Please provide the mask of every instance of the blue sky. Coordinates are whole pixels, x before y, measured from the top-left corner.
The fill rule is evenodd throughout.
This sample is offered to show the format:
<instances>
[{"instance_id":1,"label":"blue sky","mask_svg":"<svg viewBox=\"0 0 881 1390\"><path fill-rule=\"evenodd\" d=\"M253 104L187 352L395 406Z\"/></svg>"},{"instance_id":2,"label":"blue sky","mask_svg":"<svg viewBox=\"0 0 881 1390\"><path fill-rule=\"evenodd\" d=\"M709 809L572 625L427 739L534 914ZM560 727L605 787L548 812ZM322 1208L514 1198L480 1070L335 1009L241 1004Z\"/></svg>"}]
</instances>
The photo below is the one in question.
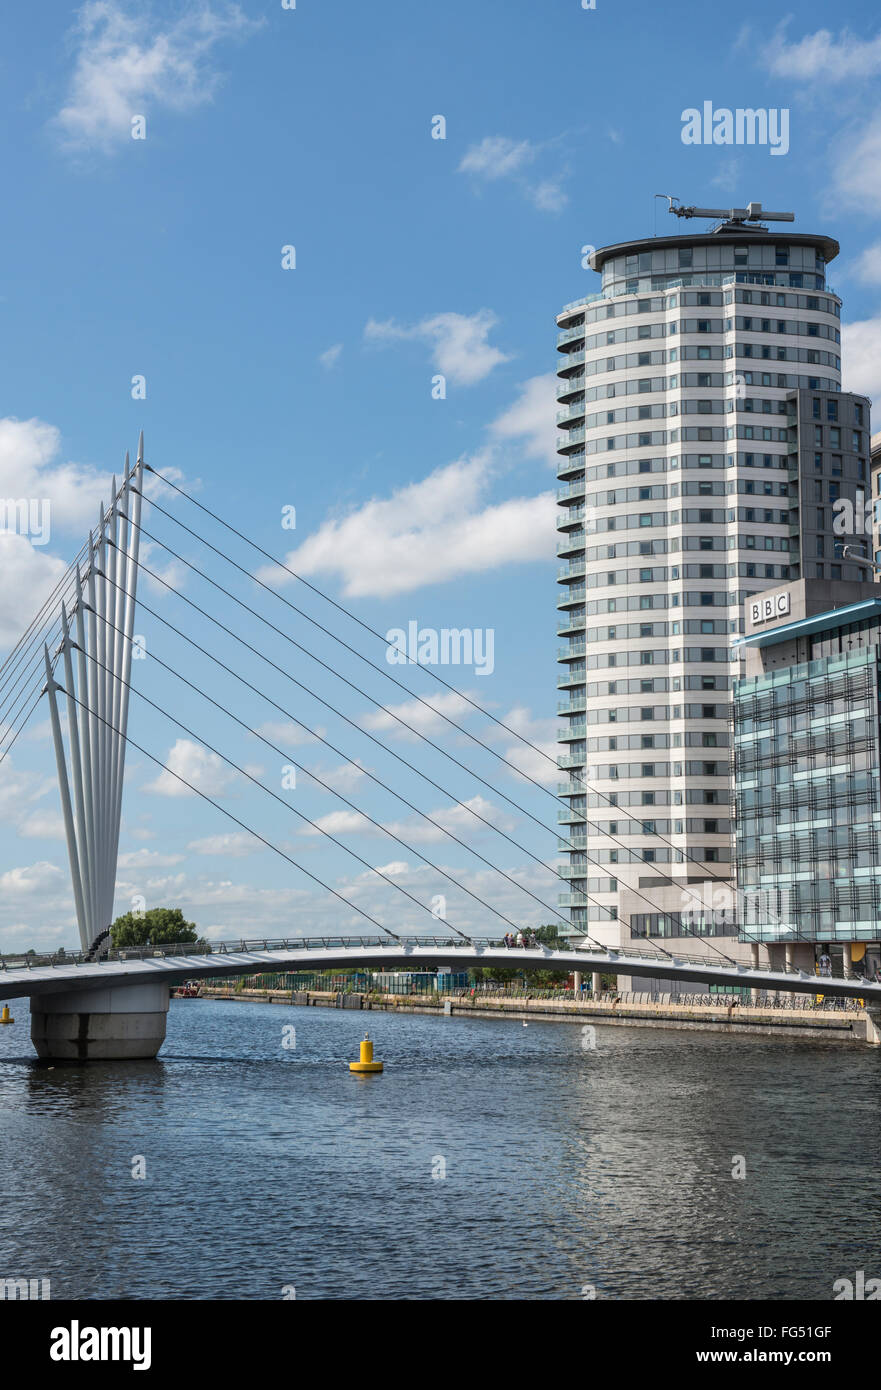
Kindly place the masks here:
<instances>
[{"instance_id":1,"label":"blue sky","mask_svg":"<svg viewBox=\"0 0 881 1390\"><path fill-rule=\"evenodd\" d=\"M494 631L493 674L443 667L439 673L553 754L556 638L553 434L554 312L597 286L580 248L675 229L656 192L719 208L753 201L796 212L798 229L827 231L843 243L829 283L845 297L845 386L872 394L881 379L881 34L874 4L825 5L742 4L731 14L698 4L562 0L450 0L443 6L356 3L124 4L9 6L0 16L0 149L6 185L0 266L0 497L52 500L51 543L0 534L0 647L7 648L56 569L76 552L125 450L146 430L148 459L382 631L408 624ZM358 919L271 853L258 851L198 797L169 796L146 758L130 756L117 905L180 903L212 936L355 928ZM556 863L553 801L435 720L426 727L495 790L391 728L372 730L435 775L444 792L431 789L305 694L264 669L254 682L362 765L395 786L552 905L559 885L541 865L454 806L465 800L544 862ZM0 768L0 947L72 942L73 914L43 707ZM230 781L189 743L174 755L236 814L395 929L431 929L431 919L255 789ZM447 840L315 741L296 746L289 729L281 743L350 788L351 799L516 920L547 921L551 914ZM446 891L449 920L472 930L500 924L401 845L370 831L304 777L288 800L300 812L340 831L356 851L425 903ZM137 667L137 687L277 789L280 760L147 661ZM703 103L789 109L791 150L683 145L681 113ZM147 649L171 661L251 725L285 722L142 614ZM363 725L371 706L277 638L259 638L272 658ZM147 506L144 524L243 597L258 592ZM136 699L129 732L164 761L182 733ZM228 659L236 645L148 586L144 600ZM387 706L405 695L321 639L320 652ZM177 567L167 577L237 627L216 593ZM307 646L311 629L265 595L256 605ZM459 706L449 707L503 753L516 741ZM214 528L209 537L250 570L256 557ZM523 750L530 772L553 788L553 765ZM350 627L346 635L385 667L383 647ZM441 690L426 671L403 676L426 697ZM196 512L165 497L161 503L192 526ZM505 794L526 805L549 833L504 801ZM296 531L281 529L283 507L296 507ZM281 269L285 245L296 246L296 270ZM146 378L146 399L132 400L133 376ZM131 139L135 115L146 117L146 139ZM431 398L436 374L446 376L446 399ZM446 139L432 139L432 117L445 117ZM149 562L165 574L169 557L155 549Z\"/></svg>"}]
</instances>

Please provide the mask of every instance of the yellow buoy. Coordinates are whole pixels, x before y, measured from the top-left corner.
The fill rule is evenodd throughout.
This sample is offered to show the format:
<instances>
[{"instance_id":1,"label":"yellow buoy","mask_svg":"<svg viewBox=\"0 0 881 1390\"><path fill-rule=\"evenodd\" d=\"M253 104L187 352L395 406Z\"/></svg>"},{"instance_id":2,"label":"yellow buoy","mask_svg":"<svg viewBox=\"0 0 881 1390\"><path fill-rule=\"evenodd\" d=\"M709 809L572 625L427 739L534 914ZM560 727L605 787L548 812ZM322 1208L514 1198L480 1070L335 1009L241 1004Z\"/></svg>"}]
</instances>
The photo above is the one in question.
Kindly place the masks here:
<instances>
[{"instance_id":1,"label":"yellow buoy","mask_svg":"<svg viewBox=\"0 0 881 1390\"><path fill-rule=\"evenodd\" d=\"M366 1034L360 1045L360 1061L349 1063L350 1071L357 1073L378 1073L383 1071L383 1062L373 1061L373 1043Z\"/></svg>"},{"instance_id":2,"label":"yellow buoy","mask_svg":"<svg viewBox=\"0 0 881 1390\"><path fill-rule=\"evenodd\" d=\"M2 1009L2 1013L0 1013L0 1025L9 1025L14 1024L15 1020L10 1015L9 1009L8 1005L3 1005Z\"/></svg>"}]
</instances>

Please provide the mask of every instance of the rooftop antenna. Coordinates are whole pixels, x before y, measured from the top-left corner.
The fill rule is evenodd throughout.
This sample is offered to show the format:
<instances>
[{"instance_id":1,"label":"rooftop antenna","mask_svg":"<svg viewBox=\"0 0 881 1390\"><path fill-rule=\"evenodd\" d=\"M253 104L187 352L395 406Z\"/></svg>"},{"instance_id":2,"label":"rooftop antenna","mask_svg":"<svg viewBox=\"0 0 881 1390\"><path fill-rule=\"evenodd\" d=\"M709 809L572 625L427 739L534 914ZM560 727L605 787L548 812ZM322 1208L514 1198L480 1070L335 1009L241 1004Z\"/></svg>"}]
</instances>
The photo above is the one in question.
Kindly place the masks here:
<instances>
[{"instance_id":1,"label":"rooftop antenna","mask_svg":"<svg viewBox=\"0 0 881 1390\"><path fill-rule=\"evenodd\" d=\"M664 198L668 199L668 211L674 211L673 206L674 202L679 202L678 198L674 195L662 193L656 193L653 199ZM657 212L656 203L653 203L654 213L654 234L657 235L657 225L656 214Z\"/></svg>"},{"instance_id":2,"label":"rooftop antenna","mask_svg":"<svg viewBox=\"0 0 881 1390\"><path fill-rule=\"evenodd\" d=\"M791 222L795 221L795 214L791 212L776 212L764 211L760 202L752 202L745 208L717 209L675 205L679 200L670 195L655 195L668 197L670 201L668 211L680 218L698 218L721 219L727 223L744 226L748 223L753 223L774 221Z\"/></svg>"}]
</instances>

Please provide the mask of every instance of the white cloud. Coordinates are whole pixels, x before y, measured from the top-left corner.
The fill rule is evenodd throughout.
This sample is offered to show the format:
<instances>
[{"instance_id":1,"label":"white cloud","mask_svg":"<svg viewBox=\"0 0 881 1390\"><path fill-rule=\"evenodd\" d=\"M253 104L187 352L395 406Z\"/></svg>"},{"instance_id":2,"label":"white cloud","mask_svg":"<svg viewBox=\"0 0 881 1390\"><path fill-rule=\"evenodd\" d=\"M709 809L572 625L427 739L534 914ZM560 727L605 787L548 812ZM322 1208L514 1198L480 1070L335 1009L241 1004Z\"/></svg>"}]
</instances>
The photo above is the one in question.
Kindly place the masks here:
<instances>
[{"instance_id":1,"label":"white cloud","mask_svg":"<svg viewBox=\"0 0 881 1390\"><path fill-rule=\"evenodd\" d=\"M854 264L854 273L861 282L868 284L877 285L881 284L881 240L865 248Z\"/></svg>"},{"instance_id":2,"label":"white cloud","mask_svg":"<svg viewBox=\"0 0 881 1390\"><path fill-rule=\"evenodd\" d=\"M859 210L876 213L881 211L881 114L876 114L869 122L844 138L839 139L839 149L834 164L832 179L833 192L842 203Z\"/></svg>"},{"instance_id":3,"label":"white cloud","mask_svg":"<svg viewBox=\"0 0 881 1390\"><path fill-rule=\"evenodd\" d=\"M55 891L64 882L65 876L59 867L46 861L40 861L30 866L17 867L0 875L0 893L6 899L13 900L41 893Z\"/></svg>"},{"instance_id":4,"label":"white cloud","mask_svg":"<svg viewBox=\"0 0 881 1390\"><path fill-rule=\"evenodd\" d=\"M183 862L184 856L174 853L168 854L143 848L138 850L120 853L118 859L118 867L125 870L140 869L152 870L158 868L168 868Z\"/></svg>"},{"instance_id":5,"label":"white cloud","mask_svg":"<svg viewBox=\"0 0 881 1390\"><path fill-rule=\"evenodd\" d=\"M153 782L144 785L143 791L169 797L186 797L195 794L177 778L182 778L203 794L215 798L222 796L236 779L238 775L224 763L220 757L188 739L178 739L168 754L166 761L167 766Z\"/></svg>"},{"instance_id":6,"label":"white cloud","mask_svg":"<svg viewBox=\"0 0 881 1390\"><path fill-rule=\"evenodd\" d=\"M349 762L330 769L317 766L309 770L312 777L320 778L322 782L335 791L348 795L355 789L366 775L365 769L356 762Z\"/></svg>"},{"instance_id":7,"label":"white cloud","mask_svg":"<svg viewBox=\"0 0 881 1390\"><path fill-rule=\"evenodd\" d=\"M534 781L550 787L559 779L559 773L556 763L556 758L559 751L556 740L558 721L555 717L533 717L527 708L520 706L511 709L485 736L488 741L500 742L510 739L509 729L521 738L507 745L502 752L507 761ZM518 781L515 773L509 772Z\"/></svg>"},{"instance_id":8,"label":"white cloud","mask_svg":"<svg viewBox=\"0 0 881 1390\"><path fill-rule=\"evenodd\" d=\"M332 369L337 363L343 350L343 343L336 343L320 354L318 360L326 369Z\"/></svg>"},{"instance_id":9,"label":"white cloud","mask_svg":"<svg viewBox=\"0 0 881 1390\"><path fill-rule=\"evenodd\" d=\"M458 171L473 174L488 180L492 180L509 176L533 161L536 155L535 147L527 140L517 142L503 136L485 137L480 143L470 147L459 164Z\"/></svg>"},{"instance_id":10,"label":"white cloud","mask_svg":"<svg viewBox=\"0 0 881 1390\"><path fill-rule=\"evenodd\" d=\"M219 834L192 841L186 846L189 851L202 855L215 855L225 858L240 858L245 857L264 848L253 836L245 832L231 832L224 834Z\"/></svg>"},{"instance_id":11,"label":"white cloud","mask_svg":"<svg viewBox=\"0 0 881 1390\"><path fill-rule=\"evenodd\" d=\"M257 726L256 732L271 743L286 747L301 746L315 743L327 733L325 728L319 727L314 734L308 730L291 721L267 721Z\"/></svg>"},{"instance_id":12,"label":"white cloud","mask_svg":"<svg viewBox=\"0 0 881 1390\"><path fill-rule=\"evenodd\" d=\"M471 316L448 311L428 317L409 327L397 324L393 319L383 322L370 319L364 329L365 339L370 342L423 341L431 345L433 363L448 380L457 385L472 385L484 379L499 364L509 360L508 356L489 344L488 335L498 321L491 311L483 309Z\"/></svg>"},{"instance_id":13,"label":"white cloud","mask_svg":"<svg viewBox=\"0 0 881 1390\"><path fill-rule=\"evenodd\" d=\"M421 734L440 732L451 727L444 715L459 723L472 711L468 701L456 691L442 691L425 697L424 702L417 700L406 701L374 711L362 717L361 722L366 729L377 731L387 731L407 740L414 740ZM401 718L418 732L412 733L400 723Z\"/></svg>"},{"instance_id":14,"label":"white cloud","mask_svg":"<svg viewBox=\"0 0 881 1390\"><path fill-rule=\"evenodd\" d=\"M334 574L340 576L345 597L387 596L524 561L549 560L555 553L555 505L553 492L481 506L493 472L490 452L484 452L437 469L422 481L404 486L387 499L373 499L340 518L326 519L317 532L286 557L286 565L304 575ZM279 584L278 573L273 567L258 576Z\"/></svg>"},{"instance_id":15,"label":"white cloud","mask_svg":"<svg viewBox=\"0 0 881 1390\"><path fill-rule=\"evenodd\" d=\"M22 838L63 840L65 836L63 817L60 813L44 810L34 812L21 820L17 827L17 832Z\"/></svg>"},{"instance_id":16,"label":"white cloud","mask_svg":"<svg viewBox=\"0 0 881 1390\"><path fill-rule=\"evenodd\" d=\"M35 549L26 537L7 533L0 533L0 648L11 646L27 627L62 576L66 567L61 561L41 550Z\"/></svg>"},{"instance_id":17,"label":"white cloud","mask_svg":"<svg viewBox=\"0 0 881 1390\"><path fill-rule=\"evenodd\" d=\"M544 146L534 144L528 140L516 141L504 136L491 136L468 148L458 167L458 172L470 175L475 181L494 182L503 179L513 180L520 188L525 197L539 210L556 212L566 205L568 199L562 187L560 176L539 178L536 182L525 177L524 170L535 163L543 151Z\"/></svg>"},{"instance_id":18,"label":"white cloud","mask_svg":"<svg viewBox=\"0 0 881 1390\"><path fill-rule=\"evenodd\" d=\"M545 179L536 184L529 186L526 191L527 196L538 210L555 212L560 210L568 203L568 198L559 179Z\"/></svg>"},{"instance_id":19,"label":"white cloud","mask_svg":"<svg viewBox=\"0 0 881 1390\"><path fill-rule=\"evenodd\" d=\"M524 450L527 455L555 464L559 461L555 449L558 438L555 420L558 407L556 397L559 380L554 374L544 374L529 379L521 384L519 398L490 425L491 432L499 439L525 440Z\"/></svg>"},{"instance_id":20,"label":"white cloud","mask_svg":"<svg viewBox=\"0 0 881 1390\"><path fill-rule=\"evenodd\" d=\"M460 804L453 804L430 812L432 824L421 817L409 817L403 821L386 823L383 827L403 840L416 844L423 844L448 841L447 831L470 844L472 835L488 828L482 822L489 822L492 826L509 831L514 828L515 822L487 799L478 794Z\"/></svg>"},{"instance_id":21,"label":"white cloud","mask_svg":"<svg viewBox=\"0 0 881 1390\"><path fill-rule=\"evenodd\" d=\"M111 476L90 467L58 460L62 440L58 430L40 419L0 418L0 499L28 502L28 521L17 513L0 519L0 525L10 528L0 531L0 647L11 644L26 627L63 574L67 566L45 549L57 532L81 532L82 540L95 520L100 501L109 496Z\"/></svg>"},{"instance_id":22,"label":"white cloud","mask_svg":"<svg viewBox=\"0 0 881 1390\"><path fill-rule=\"evenodd\" d=\"M304 826L298 833L307 836L314 836L319 834L323 831L329 834L338 835L350 832L361 832L368 833L376 830L360 812L349 810L338 810L315 820L314 824Z\"/></svg>"},{"instance_id":23,"label":"white cloud","mask_svg":"<svg viewBox=\"0 0 881 1390\"><path fill-rule=\"evenodd\" d=\"M785 21L778 28L772 39L764 44L764 63L774 75L802 81L847 82L869 78L881 74L881 33L870 39L860 39L845 28L836 39L829 30L822 29L793 42L788 42L784 34L789 21Z\"/></svg>"},{"instance_id":24,"label":"white cloud","mask_svg":"<svg viewBox=\"0 0 881 1390\"><path fill-rule=\"evenodd\" d=\"M183 113L211 100L220 80L207 61L214 47L225 38L243 37L257 27L235 3L200 3L188 8L181 16L161 29L153 17L112 0L90 0L80 8L74 33L77 43L74 69L66 102L52 123L66 149L108 151L131 139L132 116L150 115L157 107Z\"/></svg>"},{"instance_id":25,"label":"white cloud","mask_svg":"<svg viewBox=\"0 0 881 1390\"><path fill-rule=\"evenodd\" d=\"M773 75L805 84L805 93L815 99L823 97L833 83L846 83L857 90L859 84L881 75L881 33L863 40L845 28L836 36L826 28L807 34L797 41L788 41L786 34L789 18L780 24L770 42L764 45L762 63ZM830 182L831 204L840 209L840 204L872 213L881 210L881 114L874 114L861 126L857 123L837 133ZM837 96L833 110L837 111L841 104ZM861 110L868 104L860 98Z\"/></svg>"},{"instance_id":26,"label":"white cloud","mask_svg":"<svg viewBox=\"0 0 881 1390\"><path fill-rule=\"evenodd\" d=\"M881 394L881 312L876 317L842 325L842 376L849 391L870 396L877 400Z\"/></svg>"},{"instance_id":27,"label":"white cloud","mask_svg":"<svg viewBox=\"0 0 881 1390\"><path fill-rule=\"evenodd\" d=\"M12 826L18 834L26 838L59 838L59 832L63 834L60 816L56 809L58 804L56 793L52 809L38 805L42 798L55 790L56 784L54 777L33 771L17 769L11 756L6 756L0 764L0 822Z\"/></svg>"},{"instance_id":28,"label":"white cloud","mask_svg":"<svg viewBox=\"0 0 881 1390\"><path fill-rule=\"evenodd\" d=\"M34 499L49 503L52 529L86 531L95 521L99 503L109 497L111 474L71 462L60 463L57 458L62 443L59 429L36 418L21 420L14 417L0 418L0 497Z\"/></svg>"},{"instance_id":29,"label":"white cloud","mask_svg":"<svg viewBox=\"0 0 881 1390\"><path fill-rule=\"evenodd\" d=\"M389 878L405 877L410 871L409 864L405 861L392 861L386 865L376 866L375 872L383 874Z\"/></svg>"}]
</instances>

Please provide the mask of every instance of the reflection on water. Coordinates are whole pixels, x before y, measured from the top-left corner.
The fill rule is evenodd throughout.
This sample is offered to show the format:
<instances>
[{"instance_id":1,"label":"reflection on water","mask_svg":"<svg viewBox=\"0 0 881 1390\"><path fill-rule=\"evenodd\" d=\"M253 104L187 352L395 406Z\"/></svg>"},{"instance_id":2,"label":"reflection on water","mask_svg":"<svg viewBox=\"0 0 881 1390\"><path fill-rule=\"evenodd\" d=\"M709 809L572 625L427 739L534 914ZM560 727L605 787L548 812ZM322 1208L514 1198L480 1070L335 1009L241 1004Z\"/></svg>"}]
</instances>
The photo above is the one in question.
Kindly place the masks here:
<instances>
[{"instance_id":1,"label":"reflection on water","mask_svg":"<svg viewBox=\"0 0 881 1390\"><path fill-rule=\"evenodd\" d=\"M601 1298L830 1299L833 1280L861 1269L878 1276L877 1235L881 1213L881 1049L656 1030L597 1027L595 1050L583 1050L581 1029L566 1024L409 1016L196 1000L172 1002L167 1043L158 1062L50 1067L31 1058L26 1002L12 1008L20 1023L0 1033L0 1157L5 1227L3 1277L49 1277L55 1298L281 1298L284 1285L295 1285L298 1298L581 1298L587 1285ZM384 1074L356 1077L347 1069L368 1024ZM285 1026L296 1026L296 1048L283 1047ZM139 1155L147 1165L144 1181L131 1177ZM746 1178L731 1178L737 1155L745 1162Z\"/></svg>"}]
</instances>

